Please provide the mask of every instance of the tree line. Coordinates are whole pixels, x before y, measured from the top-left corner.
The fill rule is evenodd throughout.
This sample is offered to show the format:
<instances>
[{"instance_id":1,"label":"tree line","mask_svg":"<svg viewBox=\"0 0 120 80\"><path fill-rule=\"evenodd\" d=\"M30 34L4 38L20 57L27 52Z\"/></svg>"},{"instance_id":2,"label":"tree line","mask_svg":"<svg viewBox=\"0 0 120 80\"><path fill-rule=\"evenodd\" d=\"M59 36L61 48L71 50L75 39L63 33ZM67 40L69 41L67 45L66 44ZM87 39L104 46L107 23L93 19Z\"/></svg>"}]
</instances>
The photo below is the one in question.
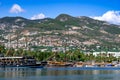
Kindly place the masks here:
<instances>
[{"instance_id":1,"label":"tree line","mask_svg":"<svg viewBox=\"0 0 120 80\"><path fill-rule=\"evenodd\" d=\"M95 56L92 54L92 52L88 54L86 54L80 50L79 49L75 50L71 50L64 52L47 52L49 51L45 52L42 52L38 50L33 51L29 50L25 50L21 48L20 48L16 50L12 48L10 48L8 49L3 46L0 46L0 55L1 57L6 56L34 56L32 57L36 58L37 61L45 61L49 60L62 61L71 61L69 62L82 61L84 62L88 61L103 62L107 62L118 61L120 58L117 58L112 55L110 55L106 56L108 55L104 53L100 53L99 55Z\"/></svg>"}]
</instances>

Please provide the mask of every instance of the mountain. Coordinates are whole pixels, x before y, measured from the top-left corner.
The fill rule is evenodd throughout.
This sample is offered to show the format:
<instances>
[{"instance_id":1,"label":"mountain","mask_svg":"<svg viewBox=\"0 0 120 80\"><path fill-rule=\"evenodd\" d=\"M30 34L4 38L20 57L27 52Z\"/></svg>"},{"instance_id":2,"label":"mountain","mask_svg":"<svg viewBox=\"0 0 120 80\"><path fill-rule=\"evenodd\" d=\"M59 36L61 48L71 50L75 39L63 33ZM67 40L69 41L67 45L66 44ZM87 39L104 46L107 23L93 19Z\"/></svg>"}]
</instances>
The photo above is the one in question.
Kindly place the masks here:
<instances>
[{"instance_id":1,"label":"mountain","mask_svg":"<svg viewBox=\"0 0 120 80\"><path fill-rule=\"evenodd\" d=\"M71 16L67 14L60 14L60 15L55 18L56 19L48 18L37 20L31 20L20 17L8 17L0 18L0 34L7 33L5 32L9 32L13 29L17 29L16 32L19 31L19 33L21 33L26 30L28 30L30 32L36 31L39 33L34 35L35 36L41 35L41 31L42 33L44 32L43 36L49 36L47 35L54 37L52 36L57 36L55 37L59 38L59 41L65 39L67 38L65 37L69 37L69 41L73 41L74 42L73 44L77 46L82 46L80 45L89 46L96 46L98 45L110 47L120 47L120 26L118 25L110 24L104 21L95 20L91 18L85 16L75 17ZM49 32L49 33L46 32L50 31ZM54 34L58 33L57 34L57 35ZM21 36L21 34L18 35ZM70 45L72 45L71 43Z\"/></svg>"}]
</instances>

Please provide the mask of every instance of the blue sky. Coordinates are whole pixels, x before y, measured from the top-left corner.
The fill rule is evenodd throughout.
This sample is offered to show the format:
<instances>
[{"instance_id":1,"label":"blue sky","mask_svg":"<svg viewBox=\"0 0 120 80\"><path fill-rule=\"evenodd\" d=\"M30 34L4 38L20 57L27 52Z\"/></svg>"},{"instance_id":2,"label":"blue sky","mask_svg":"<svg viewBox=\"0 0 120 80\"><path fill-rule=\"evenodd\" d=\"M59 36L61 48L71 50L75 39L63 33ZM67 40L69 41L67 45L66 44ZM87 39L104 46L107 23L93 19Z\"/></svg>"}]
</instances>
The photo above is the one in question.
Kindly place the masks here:
<instances>
[{"instance_id":1,"label":"blue sky","mask_svg":"<svg viewBox=\"0 0 120 80\"><path fill-rule=\"evenodd\" d=\"M33 17L43 17L41 18L48 17L55 18L57 16L62 13L68 14L74 16L91 16L98 17L102 16L109 11L114 11L112 12L118 11L120 11L120 6L119 8L120 2L120 0L0 0L0 19L1 17L10 16L21 16L26 18L30 18L29 19ZM118 13L120 12L116 12Z\"/></svg>"}]
</instances>

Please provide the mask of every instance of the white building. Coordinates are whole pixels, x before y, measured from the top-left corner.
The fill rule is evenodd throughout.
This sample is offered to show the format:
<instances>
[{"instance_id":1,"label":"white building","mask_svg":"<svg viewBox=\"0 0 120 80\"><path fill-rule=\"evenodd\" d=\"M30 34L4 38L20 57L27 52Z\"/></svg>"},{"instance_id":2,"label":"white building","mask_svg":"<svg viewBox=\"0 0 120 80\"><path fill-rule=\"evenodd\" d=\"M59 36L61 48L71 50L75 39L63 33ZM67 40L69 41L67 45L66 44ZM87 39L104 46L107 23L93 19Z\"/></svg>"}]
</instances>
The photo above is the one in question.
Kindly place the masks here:
<instances>
[{"instance_id":1,"label":"white building","mask_svg":"<svg viewBox=\"0 0 120 80\"><path fill-rule=\"evenodd\" d=\"M106 54L107 58L110 54L111 55L117 58L120 57L120 52L108 52L103 51L99 52L93 52L93 55L96 56L97 56L101 54L102 56L102 54Z\"/></svg>"}]
</instances>

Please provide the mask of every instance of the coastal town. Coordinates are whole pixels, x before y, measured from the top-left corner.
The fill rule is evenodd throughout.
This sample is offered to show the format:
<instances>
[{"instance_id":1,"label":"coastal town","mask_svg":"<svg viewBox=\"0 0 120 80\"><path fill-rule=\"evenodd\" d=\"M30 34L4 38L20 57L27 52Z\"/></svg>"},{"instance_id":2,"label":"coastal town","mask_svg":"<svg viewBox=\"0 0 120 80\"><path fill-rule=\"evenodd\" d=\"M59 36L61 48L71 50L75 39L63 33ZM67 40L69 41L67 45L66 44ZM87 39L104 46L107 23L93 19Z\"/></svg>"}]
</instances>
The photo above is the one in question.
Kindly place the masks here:
<instances>
[{"instance_id":1,"label":"coastal town","mask_svg":"<svg viewBox=\"0 0 120 80\"><path fill-rule=\"evenodd\" d=\"M115 66L120 63L119 62L120 58L120 44L119 46L120 38L120 34L115 31L113 31L114 33L109 32L112 30L108 31L104 29L104 27L112 29L113 25L109 24L109 23L97 21L87 17L72 17L68 15L64 14L60 14L55 20L47 19L39 20L37 21L29 20L19 17L6 17L2 19L1 18L0 27L0 47L0 55L6 57L14 57L14 58L18 56L34 56L35 58L38 62L42 62L43 61L48 62L48 66L54 65L58 66L65 66L67 65L72 66L76 66L76 64L80 64L80 66L90 65L91 66L99 65L101 66L105 66L108 64L110 64ZM114 25L117 29L118 30L119 30L118 26ZM69 24L66 20L70 20ZM92 27L88 24L93 24ZM77 22L73 20L75 20L80 20ZM101 27L99 30L97 28ZM58 25L56 27L55 23L56 24ZM11 19L11 23L9 22ZM65 25L61 25L61 23L63 24ZM81 24L77 24L80 23L82 23ZM105 27L108 26L110 27Z\"/></svg>"},{"instance_id":2,"label":"coastal town","mask_svg":"<svg viewBox=\"0 0 120 80\"><path fill-rule=\"evenodd\" d=\"M20 33L20 34L24 36L18 38L18 36L19 35L15 34L14 30L11 31L14 31L8 34L9 35L2 34L3 38L7 40L6 41L2 41L1 39L1 47L0 51L2 55L3 52L7 52L6 53L3 54L7 56L12 56L11 57L16 55L15 53L21 49L23 51L16 56L23 56L24 51L29 51L35 53L31 55L36 55L35 51L39 51L39 53L43 52L44 54L48 53L49 55L40 60L39 58L38 61L47 61L47 62L46 66L49 67L59 66L59 67L63 66L80 67L86 66L87 67L91 67L95 66L104 67L108 65L114 66L115 67L119 67L119 65L120 53L119 48L114 48L111 50L105 47L105 49L102 49L101 46L97 45L96 45L94 49L89 50L86 46L84 46L82 45L89 44L94 44L95 41L93 40L89 41L84 44L80 42L76 39L72 39L68 36L64 38L65 37L62 37L66 34L70 35L71 34L76 34L75 31L70 30L68 31L63 31L63 36L60 37L58 35L61 33L57 33L60 31L54 31L54 35L52 31L40 32L34 31L30 32L29 30L25 30ZM34 36L39 34L44 34L44 36L42 35L35 37ZM59 56L61 56L61 51L64 55L64 56L60 58ZM11 53L11 48L12 49L16 50L14 51L12 51L14 53ZM5 49L2 48L2 44L4 47ZM9 50L7 51L2 51L4 50ZM29 53L26 54L29 55ZM11 54L12 54L13 55L8 55ZM74 56L77 55L77 57ZM5 54L7 53L7 55ZM17 62L16 64L18 64ZM51 34L53 35L50 35ZM50 53L52 54L49 54Z\"/></svg>"}]
</instances>

